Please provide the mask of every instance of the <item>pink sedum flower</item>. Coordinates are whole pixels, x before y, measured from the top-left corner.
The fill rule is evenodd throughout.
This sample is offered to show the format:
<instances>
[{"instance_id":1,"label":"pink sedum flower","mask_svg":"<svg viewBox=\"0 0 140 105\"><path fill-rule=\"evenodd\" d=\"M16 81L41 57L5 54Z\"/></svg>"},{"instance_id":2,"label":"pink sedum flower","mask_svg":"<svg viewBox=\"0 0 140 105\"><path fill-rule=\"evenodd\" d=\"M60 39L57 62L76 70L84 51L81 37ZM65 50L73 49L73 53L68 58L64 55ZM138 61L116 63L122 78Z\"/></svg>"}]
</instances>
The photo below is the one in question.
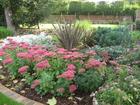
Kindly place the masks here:
<instances>
[{"instance_id":1,"label":"pink sedum flower","mask_svg":"<svg viewBox=\"0 0 140 105\"><path fill-rule=\"evenodd\" d=\"M77 86L73 84L69 86L69 91L72 93L76 91L77 90Z\"/></svg>"},{"instance_id":2,"label":"pink sedum flower","mask_svg":"<svg viewBox=\"0 0 140 105\"><path fill-rule=\"evenodd\" d=\"M56 77L60 78L64 78L68 80L72 80L73 79L75 75L75 71L76 67L72 64L68 64L67 69L67 71L66 71L60 75Z\"/></svg>"},{"instance_id":3,"label":"pink sedum flower","mask_svg":"<svg viewBox=\"0 0 140 105\"><path fill-rule=\"evenodd\" d=\"M6 53L4 51L0 51L0 56L2 56Z\"/></svg>"},{"instance_id":4,"label":"pink sedum flower","mask_svg":"<svg viewBox=\"0 0 140 105\"><path fill-rule=\"evenodd\" d=\"M6 59L1 62L5 65L8 64L12 64L13 63L13 59L12 58L8 58Z\"/></svg>"},{"instance_id":5,"label":"pink sedum flower","mask_svg":"<svg viewBox=\"0 0 140 105\"><path fill-rule=\"evenodd\" d=\"M36 64L36 67L39 69L44 69L50 67L50 65L48 61L49 60L46 60L42 61Z\"/></svg>"},{"instance_id":6,"label":"pink sedum flower","mask_svg":"<svg viewBox=\"0 0 140 105\"><path fill-rule=\"evenodd\" d=\"M77 68L72 64L68 64L67 69L70 70L75 70Z\"/></svg>"},{"instance_id":7,"label":"pink sedum flower","mask_svg":"<svg viewBox=\"0 0 140 105\"><path fill-rule=\"evenodd\" d=\"M93 50L91 50L86 53L89 55L96 55L96 52Z\"/></svg>"},{"instance_id":8,"label":"pink sedum flower","mask_svg":"<svg viewBox=\"0 0 140 105\"><path fill-rule=\"evenodd\" d=\"M51 52L45 52L44 55L50 57L57 55L55 53L50 51Z\"/></svg>"},{"instance_id":9,"label":"pink sedum flower","mask_svg":"<svg viewBox=\"0 0 140 105\"><path fill-rule=\"evenodd\" d=\"M73 79L75 75L75 71L73 70L68 70L66 71L60 75L57 76L57 78L64 78L68 80L72 80Z\"/></svg>"},{"instance_id":10,"label":"pink sedum flower","mask_svg":"<svg viewBox=\"0 0 140 105\"><path fill-rule=\"evenodd\" d=\"M87 68L88 68L101 67L102 66L102 62L98 61L100 60L91 59L87 62L86 67Z\"/></svg>"},{"instance_id":11,"label":"pink sedum flower","mask_svg":"<svg viewBox=\"0 0 140 105\"><path fill-rule=\"evenodd\" d=\"M26 70L30 67L26 66L24 66L20 68L19 67L18 72L21 74L23 74L28 71Z\"/></svg>"},{"instance_id":12,"label":"pink sedum flower","mask_svg":"<svg viewBox=\"0 0 140 105\"><path fill-rule=\"evenodd\" d=\"M67 54L67 50L63 48L58 48L57 53L60 54Z\"/></svg>"},{"instance_id":13,"label":"pink sedum flower","mask_svg":"<svg viewBox=\"0 0 140 105\"><path fill-rule=\"evenodd\" d=\"M19 58L26 59L33 59L33 57L31 53L25 52L19 52L21 53L17 53L17 57Z\"/></svg>"},{"instance_id":14,"label":"pink sedum flower","mask_svg":"<svg viewBox=\"0 0 140 105\"><path fill-rule=\"evenodd\" d=\"M36 87L40 85L40 80L34 80L31 86L31 89L35 89Z\"/></svg>"}]
</instances>

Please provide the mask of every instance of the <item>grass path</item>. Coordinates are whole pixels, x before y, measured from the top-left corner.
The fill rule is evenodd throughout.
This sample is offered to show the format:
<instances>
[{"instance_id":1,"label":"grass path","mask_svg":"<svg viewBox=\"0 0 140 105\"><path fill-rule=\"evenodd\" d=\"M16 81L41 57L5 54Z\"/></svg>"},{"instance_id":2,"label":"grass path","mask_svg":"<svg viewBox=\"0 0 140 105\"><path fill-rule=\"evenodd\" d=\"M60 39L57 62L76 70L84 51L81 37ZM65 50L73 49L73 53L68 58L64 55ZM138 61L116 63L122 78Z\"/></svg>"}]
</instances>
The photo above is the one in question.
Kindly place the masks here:
<instances>
[{"instance_id":1,"label":"grass path","mask_svg":"<svg viewBox=\"0 0 140 105\"><path fill-rule=\"evenodd\" d=\"M0 94L0 105L23 105L15 101L1 93Z\"/></svg>"}]
</instances>

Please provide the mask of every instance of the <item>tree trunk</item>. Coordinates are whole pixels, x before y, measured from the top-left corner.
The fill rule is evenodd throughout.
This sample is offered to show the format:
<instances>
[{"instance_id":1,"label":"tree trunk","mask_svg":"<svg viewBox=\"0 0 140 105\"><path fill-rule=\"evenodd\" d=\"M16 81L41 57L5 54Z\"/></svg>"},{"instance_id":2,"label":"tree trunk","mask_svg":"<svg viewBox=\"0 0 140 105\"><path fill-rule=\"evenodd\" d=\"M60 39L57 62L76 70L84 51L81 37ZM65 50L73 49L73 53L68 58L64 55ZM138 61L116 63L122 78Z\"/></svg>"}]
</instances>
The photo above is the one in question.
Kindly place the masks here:
<instances>
[{"instance_id":1,"label":"tree trunk","mask_svg":"<svg viewBox=\"0 0 140 105\"><path fill-rule=\"evenodd\" d=\"M12 18L12 12L9 7L5 7L7 8L4 8L5 15L7 27L13 31L14 33L14 35L16 35L15 26L13 25Z\"/></svg>"}]
</instances>

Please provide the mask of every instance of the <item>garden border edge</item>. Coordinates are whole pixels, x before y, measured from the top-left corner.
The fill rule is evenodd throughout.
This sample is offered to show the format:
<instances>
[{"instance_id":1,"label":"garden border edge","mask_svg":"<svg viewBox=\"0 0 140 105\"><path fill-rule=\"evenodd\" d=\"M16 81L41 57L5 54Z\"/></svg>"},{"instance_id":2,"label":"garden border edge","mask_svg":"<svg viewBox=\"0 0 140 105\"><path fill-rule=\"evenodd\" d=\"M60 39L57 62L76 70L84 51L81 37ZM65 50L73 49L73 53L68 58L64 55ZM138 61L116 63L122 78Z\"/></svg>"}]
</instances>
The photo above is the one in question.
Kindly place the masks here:
<instances>
[{"instance_id":1,"label":"garden border edge","mask_svg":"<svg viewBox=\"0 0 140 105\"><path fill-rule=\"evenodd\" d=\"M33 100L27 98L9 89L0 83L0 93L1 93L16 101L23 104L24 105L44 105L44 104L37 102Z\"/></svg>"}]
</instances>

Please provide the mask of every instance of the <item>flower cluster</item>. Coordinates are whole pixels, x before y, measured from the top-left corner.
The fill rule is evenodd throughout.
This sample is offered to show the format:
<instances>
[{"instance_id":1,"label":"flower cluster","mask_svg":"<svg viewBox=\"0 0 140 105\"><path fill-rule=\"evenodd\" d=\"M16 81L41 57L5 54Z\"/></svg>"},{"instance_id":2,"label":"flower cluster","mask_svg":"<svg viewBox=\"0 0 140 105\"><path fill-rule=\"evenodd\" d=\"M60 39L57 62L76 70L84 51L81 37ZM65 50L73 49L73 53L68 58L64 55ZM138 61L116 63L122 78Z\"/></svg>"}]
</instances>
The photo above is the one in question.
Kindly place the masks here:
<instances>
[{"instance_id":1,"label":"flower cluster","mask_svg":"<svg viewBox=\"0 0 140 105\"><path fill-rule=\"evenodd\" d=\"M39 69L44 69L50 67L50 63L49 65L48 60L43 60L45 61L42 61L36 64L36 68Z\"/></svg>"},{"instance_id":2,"label":"flower cluster","mask_svg":"<svg viewBox=\"0 0 140 105\"><path fill-rule=\"evenodd\" d=\"M76 72L75 70L76 68L73 64L69 64L67 67L67 70L63 73L62 74L57 76L59 78L64 78L68 80L72 80L73 79Z\"/></svg>"},{"instance_id":3,"label":"flower cluster","mask_svg":"<svg viewBox=\"0 0 140 105\"><path fill-rule=\"evenodd\" d=\"M1 62L5 65L14 63L13 62L13 59L12 58L8 58L4 60Z\"/></svg>"},{"instance_id":4,"label":"flower cluster","mask_svg":"<svg viewBox=\"0 0 140 105\"><path fill-rule=\"evenodd\" d=\"M102 66L102 62L101 62L98 60L94 59L90 59L90 61L89 59L86 65L87 70L89 68L97 68Z\"/></svg>"},{"instance_id":5,"label":"flower cluster","mask_svg":"<svg viewBox=\"0 0 140 105\"><path fill-rule=\"evenodd\" d=\"M23 74L28 71L26 70L30 67L26 66L22 66L24 67L19 68L18 72L21 74Z\"/></svg>"}]
</instances>

